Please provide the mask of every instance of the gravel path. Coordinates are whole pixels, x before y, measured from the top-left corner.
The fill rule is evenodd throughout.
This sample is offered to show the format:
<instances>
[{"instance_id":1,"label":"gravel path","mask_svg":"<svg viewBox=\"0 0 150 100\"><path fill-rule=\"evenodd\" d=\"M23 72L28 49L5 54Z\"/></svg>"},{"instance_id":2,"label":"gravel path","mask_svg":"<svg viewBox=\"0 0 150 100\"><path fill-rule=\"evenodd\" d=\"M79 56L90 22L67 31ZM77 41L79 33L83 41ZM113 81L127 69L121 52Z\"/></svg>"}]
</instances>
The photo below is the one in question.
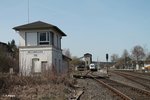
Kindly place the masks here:
<instances>
[{"instance_id":1,"label":"gravel path","mask_svg":"<svg viewBox=\"0 0 150 100\"><path fill-rule=\"evenodd\" d=\"M103 86L98 84L98 83L91 79L78 79L77 81L79 86L84 88L84 94L81 95L80 100L119 100L122 99L118 97L109 90Z\"/></svg>"},{"instance_id":2,"label":"gravel path","mask_svg":"<svg viewBox=\"0 0 150 100\"><path fill-rule=\"evenodd\" d=\"M114 94L109 90L102 85L98 84L98 83L91 79L77 79L77 84L78 82L79 87L82 87L84 91L85 92L81 95L80 100L122 100L118 97L114 95L116 94ZM108 75L109 73L109 78L112 80L125 84L138 88L143 89L145 89L145 87L139 84L129 80L125 78L114 73L109 72ZM95 75L98 75L104 77L102 76L106 76L106 73L103 73L99 71L100 72L94 72ZM105 72L104 70L103 72Z\"/></svg>"},{"instance_id":3,"label":"gravel path","mask_svg":"<svg viewBox=\"0 0 150 100\"><path fill-rule=\"evenodd\" d=\"M110 79L118 82L132 86L137 88L144 89L145 89L145 87L139 84L129 80L123 77L116 74L112 73L109 72L110 76Z\"/></svg>"}]
</instances>

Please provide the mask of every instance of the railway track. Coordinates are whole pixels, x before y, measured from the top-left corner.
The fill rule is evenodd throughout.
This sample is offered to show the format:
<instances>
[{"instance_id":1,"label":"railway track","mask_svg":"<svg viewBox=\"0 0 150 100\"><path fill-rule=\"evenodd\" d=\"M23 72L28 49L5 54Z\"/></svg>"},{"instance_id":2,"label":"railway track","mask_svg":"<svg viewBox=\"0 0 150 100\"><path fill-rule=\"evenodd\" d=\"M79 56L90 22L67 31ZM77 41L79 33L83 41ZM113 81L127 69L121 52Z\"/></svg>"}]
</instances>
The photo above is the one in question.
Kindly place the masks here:
<instances>
[{"instance_id":1,"label":"railway track","mask_svg":"<svg viewBox=\"0 0 150 100\"><path fill-rule=\"evenodd\" d=\"M117 71L113 72L114 73L119 75L127 79L137 83L145 87L146 90L150 91L150 80L145 78L133 75L127 73L119 72L115 72Z\"/></svg>"},{"instance_id":2,"label":"railway track","mask_svg":"<svg viewBox=\"0 0 150 100\"><path fill-rule=\"evenodd\" d=\"M141 73L132 71L131 73L131 71L129 72L125 71L124 73L125 73L136 76L143 78L148 79L150 80L150 73Z\"/></svg>"},{"instance_id":3,"label":"railway track","mask_svg":"<svg viewBox=\"0 0 150 100\"><path fill-rule=\"evenodd\" d=\"M73 77L78 78L86 78L88 73L90 73L90 71L81 71L81 72L73 75Z\"/></svg>"},{"instance_id":4,"label":"railway track","mask_svg":"<svg viewBox=\"0 0 150 100\"><path fill-rule=\"evenodd\" d=\"M130 86L120 83L117 82L109 79L100 79L96 77L96 76L91 73L87 75L91 76L90 77L99 83L103 85L107 88L114 92L114 93L120 97L124 100L150 100L150 92L145 90L140 89Z\"/></svg>"}]
</instances>

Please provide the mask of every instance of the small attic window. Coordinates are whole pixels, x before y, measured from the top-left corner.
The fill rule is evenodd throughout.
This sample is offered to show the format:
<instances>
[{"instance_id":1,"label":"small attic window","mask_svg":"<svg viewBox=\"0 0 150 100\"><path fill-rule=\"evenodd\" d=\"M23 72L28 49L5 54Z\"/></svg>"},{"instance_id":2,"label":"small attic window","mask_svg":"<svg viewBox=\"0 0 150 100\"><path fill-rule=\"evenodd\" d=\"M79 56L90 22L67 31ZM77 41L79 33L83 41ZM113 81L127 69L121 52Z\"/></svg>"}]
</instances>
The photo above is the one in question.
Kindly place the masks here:
<instances>
[{"instance_id":1,"label":"small attic window","mask_svg":"<svg viewBox=\"0 0 150 100\"><path fill-rule=\"evenodd\" d=\"M48 32L39 32L38 35L39 33L38 37L39 35L38 39L39 37L38 41L39 39L39 44L42 45L49 45L50 43L50 33Z\"/></svg>"}]
</instances>

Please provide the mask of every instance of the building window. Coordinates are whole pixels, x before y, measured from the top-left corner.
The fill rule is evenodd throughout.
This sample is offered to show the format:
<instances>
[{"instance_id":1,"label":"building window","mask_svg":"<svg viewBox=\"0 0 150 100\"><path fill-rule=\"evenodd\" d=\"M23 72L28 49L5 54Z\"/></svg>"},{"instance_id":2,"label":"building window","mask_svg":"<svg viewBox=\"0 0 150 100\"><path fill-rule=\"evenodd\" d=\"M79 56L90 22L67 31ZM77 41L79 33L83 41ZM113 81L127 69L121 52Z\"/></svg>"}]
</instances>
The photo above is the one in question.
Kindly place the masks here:
<instances>
[{"instance_id":1,"label":"building window","mask_svg":"<svg viewBox=\"0 0 150 100\"><path fill-rule=\"evenodd\" d=\"M88 64L90 63L87 61L86 61L88 66Z\"/></svg>"},{"instance_id":2,"label":"building window","mask_svg":"<svg viewBox=\"0 0 150 100\"><path fill-rule=\"evenodd\" d=\"M49 45L50 43L50 32L40 32L38 36L38 37L39 42L37 42L41 45Z\"/></svg>"},{"instance_id":3,"label":"building window","mask_svg":"<svg viewBox=\"0 0 150 100\"><path fill-rule=\"evenodd\" d=\"M54 34L55 33L51 32L51 44L54 45Z\"/></svg>"},{"instance_id":4,"label":"building window","mask_svg":"<svg viewBox=\"0 0 150 100\"><path fill-rule=\"evenodd\" d=\"M59 47L61 50L61 36L59 39Z\"/></svg>"},{"instance_id":5,"label":"building window","mask_svg":"<svg viewBox=\"0 0 150 100\"><path fill-rule=\"evenodd\" d=\"M59 48L59 38L57 34L57 48Z\"/></svg>"}]
</instances>

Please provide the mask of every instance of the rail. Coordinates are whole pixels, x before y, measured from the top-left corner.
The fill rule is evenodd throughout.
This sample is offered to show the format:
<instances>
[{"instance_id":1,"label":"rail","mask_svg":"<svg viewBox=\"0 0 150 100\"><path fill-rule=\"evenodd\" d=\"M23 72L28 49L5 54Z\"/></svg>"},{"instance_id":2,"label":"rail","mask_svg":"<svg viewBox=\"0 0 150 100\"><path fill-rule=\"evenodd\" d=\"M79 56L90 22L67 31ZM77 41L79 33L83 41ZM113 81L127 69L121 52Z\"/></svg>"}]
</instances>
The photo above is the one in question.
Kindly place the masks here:
<instances>
[{"instance_id":1,"label":"rail","mask_svg":"<svg viewBox=\"0 0 150 100\"><path fill-rule=\"evenodd\" d=\"M150 83L150 80L136 76L129 74L120 72L116 72L112 71L112 73L114 73L126 78L127 79L137 83L143 86L148 90L150 90L150 86L146 84L146 82ZM140 82L139 80L140 78ZM131 79L131 77L132 77L132 78Z\"/></svg>"},{"instance_id":2,"label":"rail","mask_svg":"<svg viewBox=\"0 0 150 100\"><path fill-rule=\"evenodd\" d=\"M89 76L93 79L99 83L103 85L107 88L114 92L114 93L120 97L124 100L130 100L140 97L138 98L143 98L141 99L144 100L150 100L150 92L145 90L136 88L134 87L119 83L118 82L107 79L102 80L104 79L97 79L94 75L90 74ZM142 94L142 97L141 96Z\"/></svg>"},{"instance_id":3,"label":"rail","mask_svg":"<svg viewBox=\"0 0 150 100\"><path fill-rule=\"evenodd\" d=\"M99 83L103 85L107 88L114 92L115 94L116 92L116 96L117 95L123 99L124 100L133 100L131 98L126 95L122 93L116 89L105 83L104 82L97 79L92 75L88 75L92 77L90 78L92 78L98 82Z\"/></svg>"}]
</instances>

